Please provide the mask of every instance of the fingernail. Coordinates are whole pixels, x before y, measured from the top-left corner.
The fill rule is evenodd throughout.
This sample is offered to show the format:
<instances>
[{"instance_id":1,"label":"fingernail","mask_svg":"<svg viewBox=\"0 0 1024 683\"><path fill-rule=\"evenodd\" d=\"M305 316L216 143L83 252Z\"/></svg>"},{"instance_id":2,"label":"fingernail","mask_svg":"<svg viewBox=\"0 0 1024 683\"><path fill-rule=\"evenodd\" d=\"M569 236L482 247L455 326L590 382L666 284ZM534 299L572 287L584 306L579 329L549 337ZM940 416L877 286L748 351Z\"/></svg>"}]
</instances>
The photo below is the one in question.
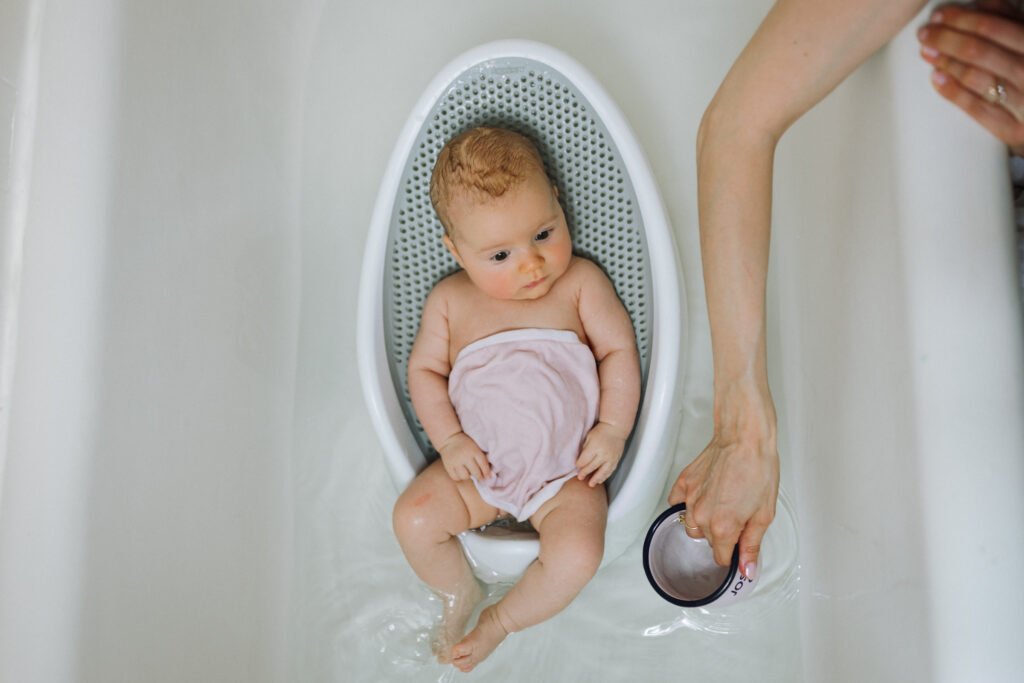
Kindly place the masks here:
<instances>
[{"instance_id":1,"label":"fingernail","mask_svg":"<svg viewBox=\"0 0 1024 683\"><path fill-rule=\"evenodd\" d=\"M755 580L757 571L757 566L755 562L748 562L745 567L744 574L748 580L752 581Z\"/></svg>"},{"instance_id":2,"label":"fingernail","mask_svg":"<svg viewBox=\"0 0 1024 683\"><path fill-rule=\"evenodd\" d=\"M940 51L932 47L928 46L922 46L920 51L923 56L934 59L941 55Z\"/></svg>"},{"instance_id":3,"label":"fingernail","mask_svg":"<svg viewBox=\"0 0 1024 683\"><path fill-rule=\"evenodd\" d=\"M927 26L919 28L916 35L919 41L923 41L927 39L929 31Z\"/></svg>"},{"instance_id":4,"label":"fingernail","mask_svg":"<svg viewBox=\"0 0 1024 683\"><path fill-rule=\"evenodd\" d=\"M948 80L948 76L943 72L936 70L931 73L931 79L933 83L939 86L945 85Z\"/></svg>"},{"instance_id":5,"label":"fingernail","mask_svg":"<svg viewBox=\"0 0 1024 683\"><path fill-rule=\"evenodd\" d=\"M930 21L932 23L941 23L944 17L942 10L937 10L931 14Z\"/></svg>"}]
</instances>

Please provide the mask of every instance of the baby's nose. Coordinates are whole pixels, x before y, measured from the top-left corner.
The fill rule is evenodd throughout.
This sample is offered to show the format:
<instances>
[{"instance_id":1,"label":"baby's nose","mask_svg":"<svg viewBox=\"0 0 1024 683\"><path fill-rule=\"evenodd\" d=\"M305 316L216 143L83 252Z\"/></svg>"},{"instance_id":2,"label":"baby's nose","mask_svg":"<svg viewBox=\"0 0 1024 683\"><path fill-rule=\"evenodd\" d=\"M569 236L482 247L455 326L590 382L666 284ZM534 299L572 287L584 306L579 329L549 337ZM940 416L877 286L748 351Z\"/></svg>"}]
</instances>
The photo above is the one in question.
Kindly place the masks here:
<instances>
[{"instance_id":1,"label":"baby's nose","mask_svg":"<svg viewBox=\"0 0 1024 683\"><path fill-rule=\"evenodd\" d=\"M521 261L519 267L520 273L529 273L538 269L542 265L544 260L541 254L536 249L530 249Z\"/></svg>"}]
</instances>

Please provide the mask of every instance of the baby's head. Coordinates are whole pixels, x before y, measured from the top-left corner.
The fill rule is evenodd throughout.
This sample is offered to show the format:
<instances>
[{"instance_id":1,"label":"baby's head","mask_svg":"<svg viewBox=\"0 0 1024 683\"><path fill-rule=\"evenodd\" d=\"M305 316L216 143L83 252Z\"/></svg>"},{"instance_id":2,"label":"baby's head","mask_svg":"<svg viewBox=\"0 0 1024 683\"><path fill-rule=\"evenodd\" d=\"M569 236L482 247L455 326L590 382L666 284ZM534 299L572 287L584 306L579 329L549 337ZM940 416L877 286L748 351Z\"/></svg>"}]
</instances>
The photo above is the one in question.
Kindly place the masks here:
<instances>
[{"instance_id":1,"label":"baby's head","mask_svg":"<svg viewBox=\"0 0 1024 683\"><path fill-rule=\"evenodd\" d=\"M539 152L526 136L505 129L476 128L458 135L447 143L439 155L431 180L431 201L445 229L444 243L475 285L495 299L538 299L547 293L568 267L571 257L571 240L562 210L557 201L557 191L546 175Z\"/></svg>"}]
</instances>

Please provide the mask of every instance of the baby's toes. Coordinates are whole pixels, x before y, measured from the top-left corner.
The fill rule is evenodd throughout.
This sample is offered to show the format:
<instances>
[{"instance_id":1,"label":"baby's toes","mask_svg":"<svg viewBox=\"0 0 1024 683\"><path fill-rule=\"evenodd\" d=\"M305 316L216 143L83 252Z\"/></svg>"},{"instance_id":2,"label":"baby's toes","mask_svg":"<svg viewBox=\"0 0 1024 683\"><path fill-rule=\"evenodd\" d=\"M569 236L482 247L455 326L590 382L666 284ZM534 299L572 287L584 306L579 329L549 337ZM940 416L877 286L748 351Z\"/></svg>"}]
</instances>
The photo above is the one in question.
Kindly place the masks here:
<instances>
[{"instance_id":1,"label":"baby's toes","mask_svg":"<svg viewBox=\"0 0 1024 683\"><path fill-rule=\"evenodd\" d=\"M465 673L470 671L476 665L472 658L473 649L470 645L460 642L452 648L450 660L451 664Z\"/></svg>"}]
</instances>

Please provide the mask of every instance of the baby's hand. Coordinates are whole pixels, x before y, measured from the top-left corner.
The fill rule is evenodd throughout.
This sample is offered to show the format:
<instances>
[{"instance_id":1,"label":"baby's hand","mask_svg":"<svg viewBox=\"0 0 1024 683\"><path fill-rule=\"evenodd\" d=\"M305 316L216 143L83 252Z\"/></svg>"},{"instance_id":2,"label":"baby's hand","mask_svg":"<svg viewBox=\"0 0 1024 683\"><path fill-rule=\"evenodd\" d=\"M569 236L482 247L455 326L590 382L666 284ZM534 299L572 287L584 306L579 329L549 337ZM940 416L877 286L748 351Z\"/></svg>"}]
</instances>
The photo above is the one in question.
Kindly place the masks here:
<instances>
[{"instance_id":1,"label":"baby's hand","mask_svg":"<svg viewBox=\"0 0 1024 683\"><path fill-rule=\"evenodd\" d=\"M588 485L592 487L605 482L614 471L623 452L625 444L625 438L619 436L611 426L605 423L598 422L590 431L585 439L581 453L576 462L576 466L579 470L578 479L585 482L589 476Z\"/></svg>"},{"instance_id":2,"label":"baby's hand","mask_svg":"<svg viewBox=\"0 0 1024 683\"><path fill-rule=\"evenodd\" d=\"M473 440L463 432L458 432L447 439L438 450L445 470L454 481L462 481L474 476L479 482L490 476L489 463L486 456Z\"/></svg>"}]
</instances>

